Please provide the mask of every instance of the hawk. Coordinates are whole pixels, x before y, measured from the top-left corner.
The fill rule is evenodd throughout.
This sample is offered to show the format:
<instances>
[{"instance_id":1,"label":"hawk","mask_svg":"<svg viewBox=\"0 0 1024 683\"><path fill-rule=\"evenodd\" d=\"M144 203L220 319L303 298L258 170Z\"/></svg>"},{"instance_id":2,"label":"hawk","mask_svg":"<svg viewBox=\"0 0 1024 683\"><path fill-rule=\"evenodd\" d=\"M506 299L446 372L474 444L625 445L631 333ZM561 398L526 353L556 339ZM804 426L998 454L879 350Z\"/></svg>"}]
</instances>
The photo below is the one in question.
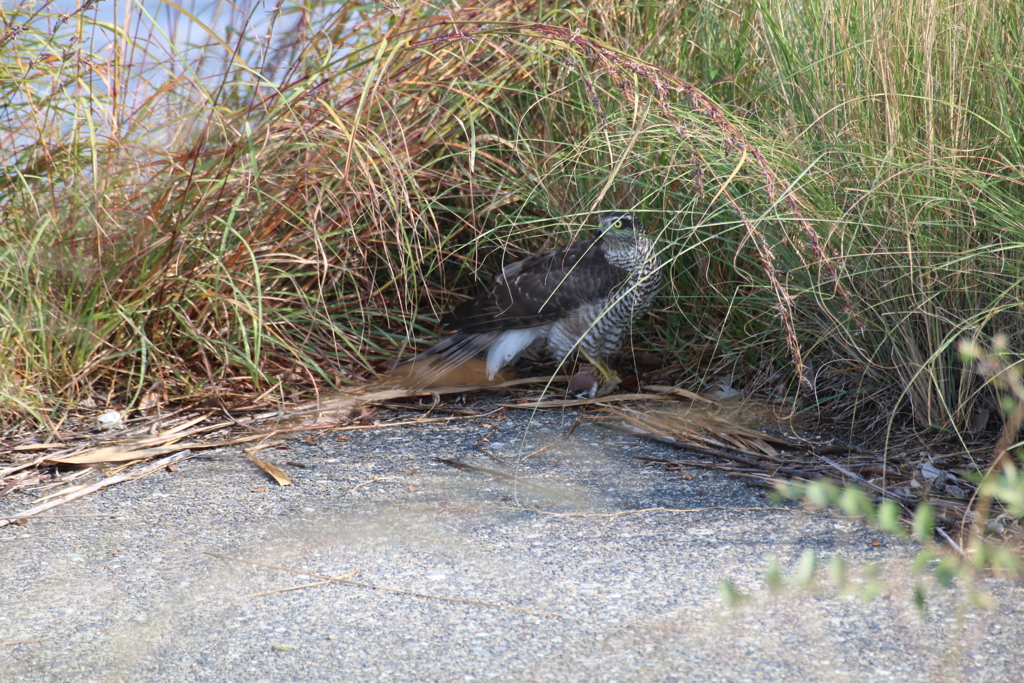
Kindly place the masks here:
<instances>
[{"instance_id":1,"label":"hawk","mask_svg":"<svg viewBox=\"0 0 1024 683\"><path fill-rule=\"evenodd\" d=\"M607 395L618 385L618 378L607 368L608 359L619 350L622 340L635 321L648 311L661 283L660 261L653 241L646 235L637 217L632 213L606 212L599 214L596 238L530 256L506 267L485 293L460 305L442 317L441 323L457 332L414 358L411 363L424 363L434 377L474 357L485 356L488 379L492 379L501 367L515 362L525 350L546 347L551 356L562 363L576 351L587 358L605 380L590 394Z\"/></svg>"}]
</instances>

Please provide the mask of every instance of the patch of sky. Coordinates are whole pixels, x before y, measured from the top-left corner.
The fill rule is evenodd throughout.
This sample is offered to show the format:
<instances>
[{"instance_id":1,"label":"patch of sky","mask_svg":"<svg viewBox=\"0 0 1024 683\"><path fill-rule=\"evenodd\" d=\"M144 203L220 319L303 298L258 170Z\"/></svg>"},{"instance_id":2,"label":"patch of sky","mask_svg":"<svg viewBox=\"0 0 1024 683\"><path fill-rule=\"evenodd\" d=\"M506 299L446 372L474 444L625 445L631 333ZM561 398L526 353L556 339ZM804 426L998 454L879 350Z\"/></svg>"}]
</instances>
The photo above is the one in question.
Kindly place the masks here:
<instances>
[{"instance_id":1,"label":"patch of sky","mask_svg":"<svg viewBox=\"0 0 1024 683\"><path fill-rule=\"evenodd\" d=\"M311 58L320 63L344 59L372 28L363 18L375 9L375 3L263 1L133 0L0 0L0 80L2 149L12 152L11 159L34 145L65 145L83 135L95 140L112 140L128 135L155 148L175 139L211 106L243 108L296 76L296 66ZM363 25L363 35L348 28Z\"/></svg>"}]
</instances>

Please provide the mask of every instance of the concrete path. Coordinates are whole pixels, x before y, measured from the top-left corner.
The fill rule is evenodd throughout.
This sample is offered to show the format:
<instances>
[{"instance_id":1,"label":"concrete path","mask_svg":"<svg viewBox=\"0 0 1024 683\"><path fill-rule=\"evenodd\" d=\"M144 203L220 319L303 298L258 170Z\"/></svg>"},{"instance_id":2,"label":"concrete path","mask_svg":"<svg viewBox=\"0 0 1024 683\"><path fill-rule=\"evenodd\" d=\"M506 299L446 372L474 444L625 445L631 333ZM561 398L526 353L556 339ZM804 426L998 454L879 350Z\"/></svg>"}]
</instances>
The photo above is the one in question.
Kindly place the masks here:
<instances>
[{"instance_id":1,"label":"concrete path","mask_svg":"<svg viewBox=\"0 0 1024 683\"><path fill-rule=\"evenodd\" d=\"M267 480L238 449L206 452L171 471L109 489L54 511L58 518L0 529L0 681L847 681L1009 681L1024 677L1024 593L1018 586L986 579L979 587L996 600L991 612L973 608L963 587L948 591L932 587L927 617L913 610L907 561L916 549L837 515L778 508L759 490L700 468L681 475L639 463L633 453L672 455L673 450L586 422L564 441L576 413L513 414L377 430L317 433L260 453L287 472L295 484L283 488ZM828 588L769 596L762 579L768 556L775 555L790 570L805 549L814 547L825 562L840 551L856 566L881 561L893 592L867 604ZM394 589L387 591L338 582L255 595L317 582L314 577L212 556L207 552ZM754 599L743 607L724 607L717 587L727 577ZM0 516L28 508L34 497L16 493L0 499ZM435 456L470 463L495 474L457 469L437 462Z\"/></svg>"}]
</instances>

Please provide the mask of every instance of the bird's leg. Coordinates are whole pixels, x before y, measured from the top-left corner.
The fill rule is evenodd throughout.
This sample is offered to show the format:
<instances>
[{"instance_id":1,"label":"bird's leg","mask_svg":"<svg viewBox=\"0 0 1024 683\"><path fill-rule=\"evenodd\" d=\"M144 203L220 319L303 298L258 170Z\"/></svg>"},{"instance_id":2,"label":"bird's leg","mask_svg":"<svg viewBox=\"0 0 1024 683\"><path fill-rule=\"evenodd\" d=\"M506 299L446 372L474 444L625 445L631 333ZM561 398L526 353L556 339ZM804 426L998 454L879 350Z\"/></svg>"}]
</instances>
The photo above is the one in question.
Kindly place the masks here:
<instances>
[{"instance_id":1,"label":"bird's leg","mask_svg":"<svg viewBox=\"0 0 1024 683\"><path fill-rule=\"evenodd\" d=\"M596 395L598 397L605 396L615 391L621 382L621 378L614 371L610 369L599 359L593 357L581 348L580 352L588 361L600 373L601 377Z\"/></svg>"}]
</instances>

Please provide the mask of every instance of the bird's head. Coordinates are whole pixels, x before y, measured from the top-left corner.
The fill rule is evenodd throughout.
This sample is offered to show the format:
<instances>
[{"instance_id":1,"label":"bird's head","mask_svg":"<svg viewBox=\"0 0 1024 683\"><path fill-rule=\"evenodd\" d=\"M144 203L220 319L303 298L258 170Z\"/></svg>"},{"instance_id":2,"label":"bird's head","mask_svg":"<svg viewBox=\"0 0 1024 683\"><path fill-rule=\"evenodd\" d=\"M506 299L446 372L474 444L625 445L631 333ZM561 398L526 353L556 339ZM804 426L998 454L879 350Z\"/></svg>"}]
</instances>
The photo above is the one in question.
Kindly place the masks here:
<instances>
[{"instance_id":1,"label":"bird's head","mask_svg":"<svg viewBox=\"0 0 1024 683\"><path fill-rule=\"evenodd\" d=\"M644 228L635 214L628 212L603 212L598 215L598 236L610 231L623 233L643 232Z\"/></svg>"}]
</instances>

